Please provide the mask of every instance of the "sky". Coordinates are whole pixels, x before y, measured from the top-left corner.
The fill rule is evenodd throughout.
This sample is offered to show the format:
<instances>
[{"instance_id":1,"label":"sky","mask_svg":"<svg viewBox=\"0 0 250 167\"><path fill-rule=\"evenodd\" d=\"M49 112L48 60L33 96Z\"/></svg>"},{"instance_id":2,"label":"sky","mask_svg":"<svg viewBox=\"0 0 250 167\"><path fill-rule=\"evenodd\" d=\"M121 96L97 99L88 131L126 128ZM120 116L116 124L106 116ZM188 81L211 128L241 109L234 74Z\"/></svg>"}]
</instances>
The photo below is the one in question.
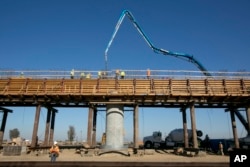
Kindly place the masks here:
<instances>
[{"instance_id":1,"label":"sky","mask_svg":"<svg viewBox=\"0 0 250 167\"><path fill-rule=\"evenodd\" d=\"M209 71L250 71L249 61L250 46L250 1L246 0L174 0L126 0L120 1L114 0L0 0L0 70L69 70L73 69L100 70L105 68L104 53L119 18L123 10L129 10L133 15L147 36L156 47L171 51L192 54ZM187 70L198 71L197 67L190 62L173 57L154 53L140 35L128 18L125 18L108 52L108 70L117 69L144 70L148 68L155 70ZM154 131L161 131L165 136L173 129L182 127L182 117L178 109L139 108L139 122L140 140L144 136L150 135ZM232 132L229 113L221 109L196 109L197 128L202 130L204 134L208 134L212 138L232 138ZM76 140L86 140L88 108L58 108L59 112L56 117L55 134L55 140L66 140L70 124L76 128ZM9 139L9 130L18 128L21 136L26 139L31 139L36 109L31 107L14 107L7 120L4 139ZM125 140L132 141L133 131L133 113L127 110L124 119ZM98 112L97 123L97 140L100 140L102 134L105 130L105 112ZM39 139L43 140L45 131L46 109L42 108L39 125ZM237 125L239 137L244 137L247 133L237 119ZM188 113L188 126L191 127L190 118Z\"/></svg>"}]
</instances>

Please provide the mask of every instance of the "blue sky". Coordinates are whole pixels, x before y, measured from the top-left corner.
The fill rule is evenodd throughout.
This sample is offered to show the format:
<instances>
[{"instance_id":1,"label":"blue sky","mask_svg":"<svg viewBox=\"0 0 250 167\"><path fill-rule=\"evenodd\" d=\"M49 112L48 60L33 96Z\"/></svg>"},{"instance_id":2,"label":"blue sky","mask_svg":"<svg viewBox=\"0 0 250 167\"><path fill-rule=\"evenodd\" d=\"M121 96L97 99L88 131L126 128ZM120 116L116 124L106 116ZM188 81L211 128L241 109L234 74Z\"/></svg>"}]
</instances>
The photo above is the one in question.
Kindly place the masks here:
<instances>
[{"instance_id":1,"label":"blue sky","mask_svg":"<svg viewBox=\"0 0 250 167\"><path fill-rule=\"evenodd\" d=\"M36 0L0 0L0 50L1 64L0 69L25 70L65 70L78 69L99 70L105 68L104 53L122 11L126 9L132 12L141 27L156 47L172 51L192 54L210 71L236 71L243 70L250 71L249 61L250 46L250 2L246 0L235 1L231 0L171 0L126 0L122 1L114 0ZM148 68L156 70L199 70L192 63L175 58L154 53L145 42L128 19L126 17L108 53L108 69L120 69L143 70ZM155 130L159 130L167 135L172 129L182 127L181 120L181 113L176 109L154 109L140 108L140 137L151 134ZM213 138L232 137L229 113L225 113L223 109L219 110L207 109L196 109L197 127ZM56 118L55 140L63 140L67 138L67 132L69 125L75 126L78 139L86 139L87 127L87 109L66 109L60 108ZM30 139L32 134L35 108L21 108L13 108L14 112L9 115L6 126L5 139L8 139L8 133L10 129L19 128L22 137ZM125 140L132 140L132 112L125 112ZM98 139L105 130L105 112L98 112L97 137ZM46 109L42 108L39 129L39 139L43 140L45 128ZM238 132L240 137L246 134L244 128L238 123ZM190 128L190 117L188 119Z\"/></svg>"}]
</instances>

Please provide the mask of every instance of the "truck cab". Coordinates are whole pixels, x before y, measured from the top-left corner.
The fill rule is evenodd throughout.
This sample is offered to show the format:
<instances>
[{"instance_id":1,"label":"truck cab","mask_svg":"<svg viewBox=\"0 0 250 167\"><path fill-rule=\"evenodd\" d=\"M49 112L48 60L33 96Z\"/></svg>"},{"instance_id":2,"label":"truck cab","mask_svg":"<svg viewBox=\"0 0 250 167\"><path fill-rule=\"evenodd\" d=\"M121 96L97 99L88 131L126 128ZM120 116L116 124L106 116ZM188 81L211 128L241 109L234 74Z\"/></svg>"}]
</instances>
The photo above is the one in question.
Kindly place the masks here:
<instances>
[{"instance_id":1,"label":"truck cab","mask_svg":"<svg viewBox=\"0 0 250 167\"><path fill-rule=\"evenodd\" d=\"M162 139L162 133L159 131L155 131L151 136L147 136L143 138L144 148L149 148L147 149L152 148L157 148L161 146L161 145L165 143L164 142Z\"/></svg>"}]
</instances>

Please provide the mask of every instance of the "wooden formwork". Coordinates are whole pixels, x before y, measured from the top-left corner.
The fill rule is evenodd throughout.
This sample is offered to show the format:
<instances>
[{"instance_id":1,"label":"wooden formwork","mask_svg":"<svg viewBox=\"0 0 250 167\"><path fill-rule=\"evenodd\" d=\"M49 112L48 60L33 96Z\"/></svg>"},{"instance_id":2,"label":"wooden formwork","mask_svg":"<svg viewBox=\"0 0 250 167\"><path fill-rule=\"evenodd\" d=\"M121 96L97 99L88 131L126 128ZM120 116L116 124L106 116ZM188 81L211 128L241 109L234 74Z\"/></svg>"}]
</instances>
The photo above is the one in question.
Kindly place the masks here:
<instances>
[{"instance_id":1,"label":"wooden formwork","mask_svg":"<svg viewBox=\"0 0 250 167\"><path fill-rule=\"evenodd\" d=\"M22 94L27 95L43 95L64 94L97 95L114 95L112 94L121 95L168 95L191 96L234 96L247 95L250 91L250 80L227 80L223 79L219 80L205 79L200 80L196 79L122 79L118 80L114 79L42 79L20 78L12 78L8 79L0 79L0 93L4 95L18 95Z\"/></svg>"}]
</instances>

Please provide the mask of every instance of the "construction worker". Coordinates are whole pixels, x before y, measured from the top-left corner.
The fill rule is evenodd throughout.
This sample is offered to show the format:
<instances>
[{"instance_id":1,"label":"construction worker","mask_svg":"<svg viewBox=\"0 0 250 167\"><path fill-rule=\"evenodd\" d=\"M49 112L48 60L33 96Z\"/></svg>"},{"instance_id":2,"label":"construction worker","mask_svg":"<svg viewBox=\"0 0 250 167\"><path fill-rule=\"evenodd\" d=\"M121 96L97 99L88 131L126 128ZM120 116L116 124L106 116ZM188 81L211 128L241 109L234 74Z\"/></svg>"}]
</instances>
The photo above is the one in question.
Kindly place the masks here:
<instances>
[{"instance_id":1,"label":"construction worker","mask_svg":"<svg viewBox=\"0 0 250 167\"><path fill-rule=\"evenodd\" d=\"M102 138L102 145L105 145L106 143L106 133L103 133Z\"/></svg>"},{"instance_id":2,"label":"construction worker","mask_svg":"<svg viewBox=\"0 0 250 167\"><path fill-rule=\"evenodd\" d=\"M20 74L20 78L24 78L24 73L22 71Z\"/></svg>"},{"instance_id":3,"label":"construction worker","mask_svg":"<svg viewBox=\"0 0 250 167\"><path fill-rule=\"evenodd\" d=\"M89 72L86 76L86 79L91 79L91 74Z\"/></svg>"},{"instance_id":4,"label":"construction worker","mask_svg":"<svg viewBox=\"0 0 250 167\"><path fill-rule=\"evenodd\" d=\"M71 77L71 79L74 79L74 74L75 72L73 68L70 73Z\"/></svg>"},{"instance_id":5,"label":"construction worker","mask_svg":"<svg viewBox=\"0 0 250 167\"><path fill-rule=\"evenodd\" d=\"M102 78L102 72L100 71L98 71L98 78Z\"/></svg>"},{"instance_id":6,"label":"construction worker","mask_svg":"<svg viewBox=\"0 0 250 167\"><path fill-rule=\"evenodd\" d=\"M106 72L104 70L101 74L103 79L106 79Z\"/></svg>"},{"instance_id":7,"label":"construction worker","mask_svg":"<svg viewBox=\"0 0 250 167\"><path fill-rule=\"evenodd\" d=\"M147 69L147 79L149 79L151 74L151 73L150 69Z\"/></svg>"},{"instance_id":8,"label":"construction worker","mask_svg":"<svg viewBox=\"0 0 250 167\"><path fill-rule=\"evenodd\" d=\"M50 149L49 152L50 152L51 162L55 162L57 157L59 156L59 150L60 152L59 145L58 147L56 140L53 145Z\"/></svg>"},{"instance_id":9,"label":"construction worker","mask_svg":"<svg viewBox=\"0 0 250 167\"><path fill-rule=\"evenodd\" d=\"M220 155L224 155L223 149L223 145L222 142L219 142L219 153Z\"/></svg>"},{"instance_id":10,"label":"construction worker","mask_svg":"<svg viewBox=\"0 0 250 167\"><path fill-rule=\"evenodd\" d=\"M121 79L124 79L125 77L125 72L123 71L121 71L120 76L121 74Z\"/></svg>"},{"instance_id":11,"label":"construction worker","mask_svg":"<svg viewBox=\"0 0 250 167\"><path fill-rule=\"evenodd\" d=\"M85 73L83 72L81 72L80 77L82 79L86 78L85 77Z\"/></svg>"},{"instance_id":12,"label":"construction worker","mask_svg":"<svg viewBox=\"0 0 250 167\"><path fill-rule=\"evenodd\" d=\"M119 79L118 78L120 74L120 72L118 68L115 73L115 79Z\"/></svg>"}]
</instances>

